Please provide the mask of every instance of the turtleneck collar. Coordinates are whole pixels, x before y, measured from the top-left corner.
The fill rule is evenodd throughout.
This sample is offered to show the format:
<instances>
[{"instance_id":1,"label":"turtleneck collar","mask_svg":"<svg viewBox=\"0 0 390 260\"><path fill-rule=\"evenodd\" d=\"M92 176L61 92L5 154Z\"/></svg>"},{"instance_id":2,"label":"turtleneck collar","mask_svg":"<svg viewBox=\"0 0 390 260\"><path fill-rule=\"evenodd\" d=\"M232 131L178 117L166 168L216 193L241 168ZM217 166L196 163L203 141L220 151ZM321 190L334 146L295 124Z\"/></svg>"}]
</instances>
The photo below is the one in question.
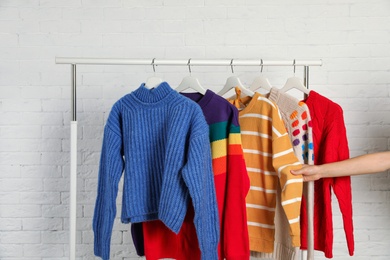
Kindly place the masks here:
<instances>
[{"instance_id":1,"label":"turtleneck collar","mask_svg":"<svg viewBox=\"0 0 390 260\"><path fill-rule=\"evenodd\" d=\"M155 88L149 89L145 87L145 83L142 83L140 87L134 91L132 92L133 96L141 102L147 104L155 104L165 99L173 93L177 92L171 88L167 82L163 82Z\"/></svg>"}]
</instances>

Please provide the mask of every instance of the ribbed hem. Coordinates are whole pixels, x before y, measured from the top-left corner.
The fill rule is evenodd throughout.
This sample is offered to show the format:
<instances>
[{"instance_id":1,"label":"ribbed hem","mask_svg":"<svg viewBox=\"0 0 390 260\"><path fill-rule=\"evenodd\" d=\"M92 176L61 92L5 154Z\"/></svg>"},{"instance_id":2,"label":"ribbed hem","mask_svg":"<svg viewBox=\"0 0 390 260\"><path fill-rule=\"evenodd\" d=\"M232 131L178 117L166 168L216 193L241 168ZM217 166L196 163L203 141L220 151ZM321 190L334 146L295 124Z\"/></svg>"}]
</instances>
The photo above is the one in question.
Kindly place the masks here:
<instances>
[{"instance_id":1,"label":"ribbed hem","mask_svg":"<svg viewBox=\"0 0 390 260\"><path fill-rule=\"evenodd\" d=\"M244 254L242 255L229 256L229 257L227 256L224 258L227 260L246 260L250 259L250 254Z\"/></svg>"},{"instance_id":2,"label":"ribbed hem","mask_svg":"<svg viewBox=\"0 0 390 260\"><path fill-rule=\"evenodd\" d=\"M201 250L201 259L204 260L218 260L218 255L217 244L215 244L210 247L204 248L200 248Z\"/></svg>"},{"instance_id":3,"label":"ribbed hem","mask_svg":"<svg viewBox=\"0 0 390 260\"><path fill-rule=\"evenodd\" d=\"M95 241L94 252L95 256L97 256L101 258L103 259L101 260L109 260L110 258L110 245L107 246L103 248L100 248L98 245L97 246Z\"/></svg>"},{"instance_id":4,"label":"ribbed hem","mask_svg":"<svg viewBox=\"0 0 390 260\"><path fill-rule=\"evenodd\" d=\"M164 103L170 99L169 97L173 94L179 94L174 90L173 90L167 82L163 82L155 88L151 89L149 89L145 87L145 83L142 83L140 87L131 93L131 95L135 101L139 102L140 104L147 105L151 105L155 106L161 103Z\"/></svg>"},{"instance_id":5,"label":"ribbed hem","mask_svg":"<svg viewBox=\"0 0 390 260\"><path fill-rule=\"evenodd\" d=\"M287 247L282 244L278 243L274 243L274 252L272 253L267 253L251 251L250 254L252 257L259 258L282 259L283 260L293 260L298 259L299 253L299 248L293 248Z\"/></svg>"}]
</instances>

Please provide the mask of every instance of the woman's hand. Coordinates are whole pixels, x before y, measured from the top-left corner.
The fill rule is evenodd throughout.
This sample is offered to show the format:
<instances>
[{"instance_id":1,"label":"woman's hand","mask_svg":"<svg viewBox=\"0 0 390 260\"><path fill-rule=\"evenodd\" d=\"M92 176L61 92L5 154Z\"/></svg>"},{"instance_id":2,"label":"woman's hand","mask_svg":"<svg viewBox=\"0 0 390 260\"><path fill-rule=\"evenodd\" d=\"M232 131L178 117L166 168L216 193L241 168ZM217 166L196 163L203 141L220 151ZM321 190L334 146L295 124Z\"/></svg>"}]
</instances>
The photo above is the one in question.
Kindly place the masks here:
<instances>
[{"instance_id":1,"label":"woman's hand","mask_svg":"<svg viewBox=\"0 0 390 260\"><path fill-rule=\"evenodd\" d=\"M323 177L322 176L320 169L320 166L314 165L303 165L303 167L301 169L297 170L291 170L291 173L295 175L302 175L303 179L303 181L307 182L308 181L314 181L319 179Z\"/></svg>"}]
</instances>

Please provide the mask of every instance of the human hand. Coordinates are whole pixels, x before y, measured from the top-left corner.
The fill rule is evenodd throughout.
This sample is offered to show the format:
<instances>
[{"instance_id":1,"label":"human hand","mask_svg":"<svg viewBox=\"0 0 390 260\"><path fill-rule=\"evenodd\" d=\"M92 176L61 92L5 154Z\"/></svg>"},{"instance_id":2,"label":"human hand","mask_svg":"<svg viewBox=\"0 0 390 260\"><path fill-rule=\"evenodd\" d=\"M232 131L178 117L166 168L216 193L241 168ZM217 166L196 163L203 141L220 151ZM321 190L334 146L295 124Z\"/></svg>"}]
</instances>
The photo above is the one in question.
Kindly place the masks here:
<instances>
[{"instance_id":1,"label":"human hand","mask_svg":"<svg viewBox=\"0 0 390 260\"><path fill-rule=\"evenodd\" d=\"M318 180L318 179L322 178L320 170L320 167L315 165L303 165L303 166L301 169L297 170L291 170L290 172L295 175L302 175L303 179L305 182Z\"/></svg>"}]
</instances>

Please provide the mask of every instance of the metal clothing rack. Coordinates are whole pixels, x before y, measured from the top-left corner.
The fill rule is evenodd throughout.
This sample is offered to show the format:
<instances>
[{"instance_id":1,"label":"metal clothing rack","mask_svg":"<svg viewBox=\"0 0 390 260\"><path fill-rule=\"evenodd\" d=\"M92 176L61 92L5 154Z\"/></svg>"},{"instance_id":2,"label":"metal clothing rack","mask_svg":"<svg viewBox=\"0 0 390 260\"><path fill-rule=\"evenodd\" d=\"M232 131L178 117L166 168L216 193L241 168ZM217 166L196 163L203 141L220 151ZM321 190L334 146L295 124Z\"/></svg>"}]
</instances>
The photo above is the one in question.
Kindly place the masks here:
<instances>
[{"instance_id":1,"label":"metal clothing rack","mask_svg":"<svg viewBox=\"0 0 390 260\"><path fill-rule=\"evenodd\" d=\"M137 59L115 58L93 58L71 57L55 57L56 64L71 64L71 77L72 81L71 90L71 111L70 134L70 223L69 260L75 260L76 256L76 221L77 199L77 114L76 110L77 92L77 83L76 85L77 72L76 65L152 65L153 67L158 65L177 66L189 66L189 61L191 61L191 66L232 66L262 66L295 66L304 66L304 85L309 90L309 66L322 66L322 60L280 60L282 61L257 59L247 60L226 59L216 60L190 60L179 59L175 60L161 59ZM314 182L308 182L307 184L308 226L308 234L307 257L308 260L314 259L314 232L313 228L314 206Z\"/></svg>"}]
</instances>

